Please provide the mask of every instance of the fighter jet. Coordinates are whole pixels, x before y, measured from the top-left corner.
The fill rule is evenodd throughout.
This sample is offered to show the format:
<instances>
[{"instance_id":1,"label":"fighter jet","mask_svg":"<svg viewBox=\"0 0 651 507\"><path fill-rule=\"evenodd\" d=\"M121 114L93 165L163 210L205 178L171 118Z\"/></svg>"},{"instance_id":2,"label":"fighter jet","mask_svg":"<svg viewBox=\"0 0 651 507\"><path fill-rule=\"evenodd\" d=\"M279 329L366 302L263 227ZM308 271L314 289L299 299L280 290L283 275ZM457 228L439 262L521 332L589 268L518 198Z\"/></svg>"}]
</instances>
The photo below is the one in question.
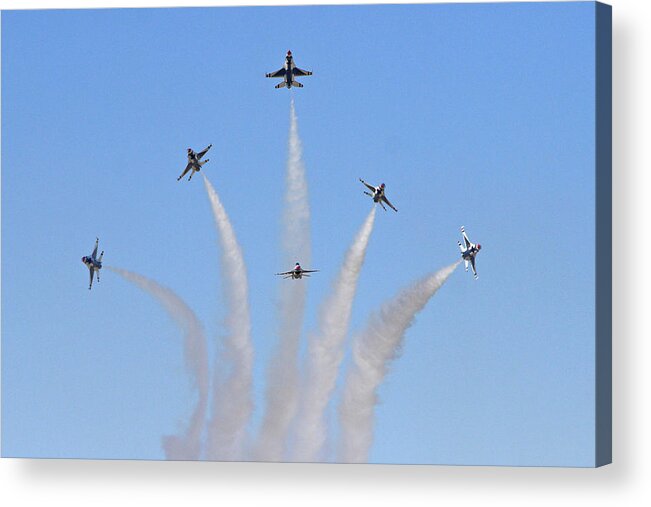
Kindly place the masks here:
<instances>
[{"instance_id":1,"label":"fighter jet","mask_svg":"<svg viewBox=\"0 0 651 507\"><path fill-rule=\"evenodd\" d=\"M478 279L478 277L475 266L475 258L477 254L481 248L481 244L473 244L468 238L465 231L464 227L462 225L461 232L463 237L464 243L458 242L458 245L461 251L461 255L464 260L465 264L465 271L468 272L468 265L470 262L475 279Z\"/></svg>"},{"instance_id":2,"label":"fighter jet","mask_svg":"<svg viewBox=\"0 0 651 507\"><path fill-rule=\"evenodd\" d=\"M373 194L365 191L364 193L372 197L374 202L380 204L385 211L386 211L385 203L395 211L398 211L389 201L384 194L385 190L385 184L383 183L379 186L375 187L370 185L360 178L359 179Z\"/></svg>"},{"instance_id":3,"label":"fighter jet","mask_svg":"<svg viewBox=\"0 0 651 507\"><path fill-rule=\"evenodd\" d=\"M312 275L306 274L316 272L319 270L303 270L299 263L297 262L293 270L281 273L276 273L275 276L283 276L284 279L292 278L293 279L300 279L303 277L308 277Z\"/></svg>"},{"instance_id":4,"label":"fighter jet","mask_svg":"<svg viewBox=\"0 0 651 507\"><path fill-rule=\"evenodd\" d=\"M289 89L293 86L301 88L304 85L294 80L295 77L310 76L312 72L301 69L295 66L292 54L288 49L286 56L284 67L275 72L265 74L267 78L283 78L283 81L274 87L277 88L287 87Z\"/></svg>"},{"instance_id":5,"label":"fighter jet","mask_svg":"<svg viewBox=\"0 0 651 507\"><path fill-rule=\"evenodd\" d=\"M99 271L102 267L102 260L104 252L103 250L98 259L97 257L98 243L98 239L97 237L94 249L91 255L82 257L82 262L87 266L89 270L90 278L89 291L92 287L94 272L97 271L98 284L100 280Z\"/></svg>"},{"instance_id":6,"label":"fighter jet","mask_svg":"<svg viewBox=\"0 0 651 507\"><path fill-rule=\"evenodd\" d=\"M188 180L190 181L194 173L200 171L202 166L210 160L208 159L202 161L200 160L208 151L212 146L211 143L207 148L197 153L190 148L187 149L187 153L188 163L185 169L181 175L177 179L177 181L181 180L190 170L192 171Z\"/></svg>"}]
</instances>

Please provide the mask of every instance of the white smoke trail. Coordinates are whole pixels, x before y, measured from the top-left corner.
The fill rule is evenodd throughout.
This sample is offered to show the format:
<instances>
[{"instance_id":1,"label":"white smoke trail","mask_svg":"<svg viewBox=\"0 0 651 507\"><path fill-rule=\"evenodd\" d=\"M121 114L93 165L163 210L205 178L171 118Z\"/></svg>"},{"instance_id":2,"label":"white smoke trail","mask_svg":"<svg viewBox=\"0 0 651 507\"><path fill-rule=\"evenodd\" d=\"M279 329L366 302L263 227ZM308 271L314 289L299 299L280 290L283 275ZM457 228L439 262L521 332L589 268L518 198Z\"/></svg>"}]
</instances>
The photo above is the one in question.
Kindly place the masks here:
<instances>
[{"instance_id":1,"label":"white smoke trail","mask_svg":"<svg viewBox=\"0 0 651 507\"><path fill-rule=\"evenodd\" d=\"M299 386L298 353L305 306L307 283L302 282L283 283L281 288L279 342L268 372L266 395L267 406L258 438L255 457L259 460L272 461L281 461L283 457L283 445L286 441L290 424L297 411ZM310 228L310 214L307 183L301 143L293 97L290 106L290 120L286 174L286 184L282 239L283 249L283 266L287 266L298 260L309 269L311 261Z\"/></svg>"},{"instance_id":2,"label":"white smoke trail","mask_svg":"<svg viewBox=\"0 0 651 507\"><path fill-rule=\"evenodd\" d=\"M341 427L338 461L346 463L359 463L367 461L373 437L373 423L374 409L377 402L377 390L383 381L391 362L399 355L406 331L412 324L416 315L444 283L459 264L459 261L416 282L383 305L379 313L371 316L366 329L353 341L353 361L345 382L339 412Z\"/></svg>"},{"instance_id":3,"label":"white smoke trail","mask_svg":"<svg viewBox=\"0 0 651 507\"><path fill-rule=\"evenodd\" d=\"M297 422L297 435L294 456L295 460L305 462L318 460L326 438L325 411L335 387L338 370L343 357L343 347L348 329L352 307L358 280L364 260L369 240L373 229L376 207L374 206L356 236L346 255L330 295L321 308L318 333L310 338L307 360L307 376L301 399L301 405Z\"/></svg>"},{"instance_id":4,"label":"white smoke trail","mask_svg":"<svg viewBox=\"0 0 651 507\"><path fill-rule=\"evenodd\" d=\"M251 329L248 293L248 281L242 252L227 214L214 188L204 174L204 183L211 205L219 236L221 247L221 271L224 282L225 303L227 307L225 325L228 333L222 340L218 362L220 369L216 370L213 389L212 417L208 427L207 459L231 461L243 458L245 440L247 433L247 425L253 411L252 390L253 349L251 341ZM231 370L226 376L221 373L222 366Z\"/></svg>"},{"instance_id":5,"label":"white smoke trail","mask_svg":"<svg viewBox=\"0 0 651 507\"><path fill-rule=\"evenodd\" d=\"M298 402L299 383L298 356L307 289L307 283L284 283L281 289L279 338L278 347L270 365L267 377L267 405L257 442L256 459L268 461L281 461L283 457L283 445L286 440L290 424L296 413ZM312 253L310 242L310 210L302 144L298 132L298 118L297 120L293 97L290 104L289 123L289 133L285 198L285 208L283 214L283 266L288 266L295 260L310 268Z\"/></svg>"},{"instance_id":6,"label":"white smoke trail","mask_svg":"<svg viewBox=\"0 0 651 507\"><path fill-rule=\"evenodd\" d=\"M201 323L193 312L182 299L169 289L146 277L120 268L106 266L106 268L122 277L148 293L158 301L185 335L184 340L184 353L186 367L191 375L194 385L198 392L198 401L184 435L172 435L163 437L163 447L167 459L174 460L196 460L200 458L201 450L201 436L207 407L209 383L208 366L206 351L206 338Z\"/></svg>"}]
</instances>

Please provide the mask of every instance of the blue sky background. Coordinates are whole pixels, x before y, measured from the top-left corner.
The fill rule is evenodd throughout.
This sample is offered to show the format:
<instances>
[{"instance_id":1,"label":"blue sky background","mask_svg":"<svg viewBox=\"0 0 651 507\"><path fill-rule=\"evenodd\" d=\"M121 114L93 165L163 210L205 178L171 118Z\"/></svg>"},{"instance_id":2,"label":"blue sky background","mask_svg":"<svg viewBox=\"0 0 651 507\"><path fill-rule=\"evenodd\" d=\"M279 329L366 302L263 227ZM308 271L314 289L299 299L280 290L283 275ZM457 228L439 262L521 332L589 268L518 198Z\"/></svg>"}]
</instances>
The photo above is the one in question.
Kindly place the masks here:
<instances>
[{"instance_id":1,"label":"blue sky background","mask_svg":"<svg viewBox=\"0 0 651 507\"><path fill-rule=\"evenodd\" d=\"M354 307L352 331L362 329L370 312L414 279L457 260L460 224L483 248L478 260L479 282L459 268L419 316L381 391L371 461L398 463L499 464L591 466L594 462L594 3L568 3L2 12L2 456L163 459L160 436L178 431L196 402L184 369L180 334L155 301L108 271L89 293L87 269L80 263L99 235L106 263L142 273L173 289L196 311L208 330L212 363L215 337L224 332L215 226L201 180L175 181L185 165L185 148L214 144L205 170L222 198L244 251L250 280L256 367L256 429L263 409L266 366L274 350L279 280L272 273L292 267L280 265L280 231L290 95L295 98L310 188L315 276L311 279L305 330L314 330L317 310L370 203L357 179L387 183L387 195L400 211L378 215ZM286 49L292 49L298 66L314 71L301 90L275 90L264 74L281 67Z\"/></svg>"}]
</instances>

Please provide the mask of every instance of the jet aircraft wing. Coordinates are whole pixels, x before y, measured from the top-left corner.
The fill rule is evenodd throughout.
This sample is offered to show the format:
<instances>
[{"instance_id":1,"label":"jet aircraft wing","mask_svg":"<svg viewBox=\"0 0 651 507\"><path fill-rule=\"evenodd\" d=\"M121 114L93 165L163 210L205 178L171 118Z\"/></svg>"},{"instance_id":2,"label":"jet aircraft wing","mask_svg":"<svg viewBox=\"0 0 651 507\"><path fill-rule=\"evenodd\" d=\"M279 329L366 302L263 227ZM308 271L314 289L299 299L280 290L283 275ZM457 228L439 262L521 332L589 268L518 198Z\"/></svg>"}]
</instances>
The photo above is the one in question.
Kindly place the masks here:
<instances>
[{"instance_id":1,"label":"jet aircraft wing","mask_svg":"<svg viewBox=\"0 0 651 507\"><path fill-rule=\"evenodd\" d=\"M294 67L292 71L294 76L297 77L305 76L309 76L313 74L311 71L307 71L299 68L298 67Z\"/></svg>"},{"instance_id":2,"label":"jet aircraft wing","mask_svg":"<svg viewBox=\"0 0 651 507\"><path fill-rule=\"evenodd\" d=\"M383 201L390 207L395 211L397 212L398 211L390 202L386 197L386 196L383 195L382 198Z\"/></svg>"},{"instance_id":3,"label":"jet aircraft wing","mask_svg":"<svg viewBox=\"0 0 651 507\"><path fill-rule=\"evenodd\" d=\"M475 266L475 259L474 257L470 257L471 269L472 267L473 274L475 279L479 278L478 277Z\"/></svg>"},{"instance_id":4,"label":"jet aircraft wing","mask_svg":"<svg viewBox=\"0 0 651 507\"><path fill-rule=\"evenodd\" d=\"M302 270L302 273L310 273L317 272L320 270Z\"/></svg>"},{"instance_id":5,"label":"jet aircraft wing","mask_svg":"<svg viewBox=\"0 0 651 507\"><path fill-rule=\"evenodd\" d=\"M194 163L190 162L189 162L186 167L182 173L178 178L178 180L182 179L192 167Z\"/></svg>"},{"instance_id":6,"label":"jet aircraft wing","mask_svg":"<svg viewBox=\"0 0 651 507\"><path fill-rule=\"evenodd\" d=\"M271 78L284 77L286 73L286 69L284 67L276 71L271 73L267 73L266 76L266 77Z\"/></svg>"},{"instance_id":7,"label":"jet aircraft wing","mask_svg":"<svg viewBox=\"0 0 651 507\"><path fill-rule=\"evenodd\" d=\"M201 159L208 151L212 146L212 144L210 144L210 145L200 152L196 154L196 158L199 159Z\"/></svg>"},{"instance_id":8,"label":"jet aircraft wing","mask_svg":"<svg viewBox=\"0 0 651 507\"><path fill-rule=\"evenodd\" d=\"M471 243L466 234L464 226L463 228L462 226L461 231L465 242L466 248L469 248L471 245Z\"/></svg>"},{"instance_id":9,"label":"jet aircraft wing","mask_svg":"<svg viewBox=\"0 0 651 507\"><path fill-rule=\"evenodd\" d=\"M373 192L375 192L375 187L374 187L371 185L370 185L360 178L359 177L360 182L362 182L367 188Z\"/></svg>"},{"instance_id":10,"label":"jet aircraft wing","mask_svg":"<svg viewBox=\"0 0 651 507\"><path fill-rule=\"evenodd\" d=\"M96 239L96 241L94 249L91 255L91 258L94 259L96 258L98 247L98 239Z\"/></svg>"},{"instance_id":11,"label":"jet aircraft wing","mask_svg":"<svg viewBox=\"0 0 651 507\"><path fill-rule=\"evenodd\" d=\"M279 273L274 274L277 276L290 275L294 273L293 269L292 271L285 272Z\"/></svg>"}]
</instances>

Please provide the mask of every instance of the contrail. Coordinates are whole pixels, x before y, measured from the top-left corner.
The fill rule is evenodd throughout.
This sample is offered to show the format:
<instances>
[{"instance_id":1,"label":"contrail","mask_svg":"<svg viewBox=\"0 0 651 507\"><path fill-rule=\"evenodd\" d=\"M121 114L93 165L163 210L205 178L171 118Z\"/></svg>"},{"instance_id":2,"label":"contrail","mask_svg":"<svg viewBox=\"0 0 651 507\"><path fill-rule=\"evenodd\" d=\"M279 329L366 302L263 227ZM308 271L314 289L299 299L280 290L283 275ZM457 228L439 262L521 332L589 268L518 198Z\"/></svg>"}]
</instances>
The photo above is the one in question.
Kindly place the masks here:
<instances>
[{"instance_id":1,"label":"contrail","mask_svg":"<svg viewBox=\"0 0 651 507\"><path fill-rule=\"evenodd\" d=\"M374 409L377 402L377 390L383 381L390 363L399 355L406 331L412 324L416 315L445 282L458 265L459 261L416 282L383 305L379 313L372 315L366 328L353 342L352 364L345 382L339 412L341 427L338 461L346 463L359 463L367 461L373 438L373 423Z\"/></svg>"},{"instance_id":2,"label":"contrail","mask_svg":"<svg viewBox=\"0 0 651 507\"><path fill-rule=\"evenodd\" d=\"M211 205L219 236L221 247L221 270L224 281L225 303L227 307L225 325L228 332L220 344L220 353L217 364L220 365L214 376L212 416L208 426L208 438L207 455L208 459L230 461L242 459L247 431L247 425L253 411L252 390L253 349L251 341L251 330L247 275L241 248L237 241L233 228L218 195L206 176L204 174L204 183ZM220 372L222 366L230 370L226 376Z\"/></svg>"},{"instance_id":3,"label":"contrail","mask_svg":"<svg viewBox=\"0 0 651 507\"><path fill-rule=\"evenodd\" d=\"M283 457L283 446L286 440L290 424L297 411L299 386L298 353L305 306L307 284L303 281L296 282L282 283L280 302L280 315L279 342L267 374L266 409L257 442L255 454L256 459L268 461L281 461ZM283 250L283 266L288 266L297 260L309 268L311 261L310 228L310 214L305 166L293 97L290 106L290 120L288 146L288 156L286 170L282 240Z\"/></svg>"},{"instance_id":4,"label":"contrail","mask_svg":"<svg viewBox=\"0 0 651 507\"><path fill-rule=\"evenodd\" d=\"M325 412L330 398L334 390L338 371L343 357L343 347L347 332L358 279L363 264L375 217L376 207L374 206L356 236L346 255L330 294L321 309L318 332L309 339L306 377L301 399L301 405L297 421L297 435L294 453L295 460L306 462L318 460L326 438Z\"/></svg>"},{"instance_id":5,"label":"contrail","mask_svg":"<svg viewBox=\"0 0 651 507\"><path fill-rule=\"evenodd\" d=\"M191 417L185 435L172 435L163 437L163 448L167 459L174 460L196 460L200 458L201 450L201 436L207 407L209 383L208 366L206 351L206 339L202 325L194 313L181 298L169 289L146 277L120 268L105 266L108 270L112 271L151 295L161 304L172 319L184 333L184 351L186 367L192 377L195 386L198 392L198 399L196 407Z\"/></svg>"}]
</instances>

